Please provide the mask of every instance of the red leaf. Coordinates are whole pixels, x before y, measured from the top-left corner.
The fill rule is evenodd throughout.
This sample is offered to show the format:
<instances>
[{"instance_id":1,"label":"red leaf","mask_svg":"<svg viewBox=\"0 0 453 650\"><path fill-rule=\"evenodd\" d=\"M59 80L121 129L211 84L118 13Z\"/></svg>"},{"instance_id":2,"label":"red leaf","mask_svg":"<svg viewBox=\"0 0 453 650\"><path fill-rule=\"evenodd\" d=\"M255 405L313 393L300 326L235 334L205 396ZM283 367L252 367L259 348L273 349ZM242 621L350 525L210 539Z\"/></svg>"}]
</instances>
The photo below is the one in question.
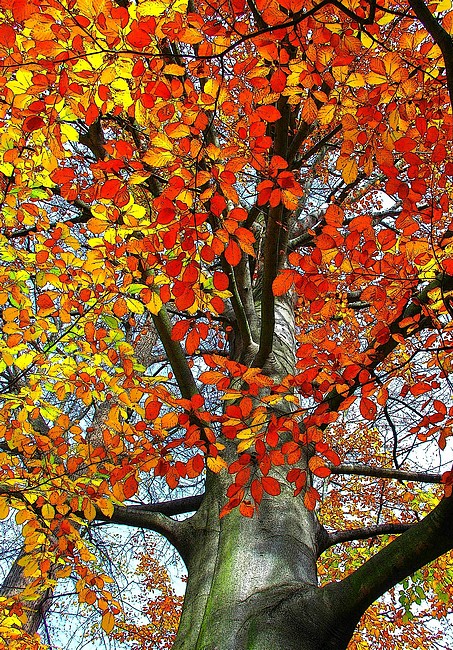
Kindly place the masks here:
<instances>
[{"instance_id":1,"label":"red leaf","mask_svg":"<svg viewBox=\"0 0 453 650\"><path fill-rule=\"evenodd\" d=\"M247 501L242 501L239 506L239 510L242 515L250 518L253 517L254 511L254 507Z\"/></svg>"},{"instance_id":2,"label":"red leaf","mask_svg":"<svg viewBox=\"0 0 453 650\"><path fill-rule=\"evenodd\" d=\"M258 114L260 118L267 122L275 122L281 118L281 112L272 105L266 105L264 106L260 106L256 109L256 113Z\"/></svg>"},{"instance_id":3,"label":"red leaf","mask_svg":"<svg viewBox=\"0 0 453 650\"><path fill-rule=\"evenodd\" d=\"M275 478L266 476L262 478L262 486L265 491L269 494L273 496L279 495L281 491L281 487L279 483Z\"/></svg>"},{"instance_id":4,"label":"red leaf","mask_svg":"<svg viewBox=\"0 0 453 650\"><path fill-rule=\"evenodd\" d=\"M227 289L229 285L229 281L228 276L224 273L220 271L215 271L213 277L213 283L215 288L219 291L223 291Z\"/></svg>"},{"instance_id":5,"label":"red leaf","mask_svg":"<svg viewBox=\"0 0 453 650\"><path fill-rule=\"evenodd\" d=\"M91 103L85 115L85 121L88 126L89 126L95 122L99 115L99 110L95 104Z\"/></svg>"},{"instance_id":6,"label":"red leaf","mask_svg":"<svg viewBox=\"0 0 453 650\"><path fill-rule=\"evenodd\" d=\"M273 74L270 81L270 85L273 92L278 93L282 92L286 86L286 76L282 69L277 69Z\"/></svg>"},{"instance_id":7,"label":"red leaf","mask_svg":"<svg viewBox=\"0 0 453 650\"><path fill-rule=\"evenodd\" d=\"M367 397L362 397L360 404L360 411L362 415L365 419L372 420L374 419L376 415L377 409L376 405Z\"/></svg>"},{"instance_id":8,"label":"red leaf","mask_svg":"<svg viewBox=\"0 0 453 650\"><path fill-rule=\"evenodd\" d=\"M130 498L131 497L137 492L138 488L138 484L136 479L134 475L132 475L124 482L123 489L124 494L126 499Z\"/></svg>"},{"instance_id":9,"label":"red leaf","mask_svg":"<svg viewBox=\"0 0 453 650\"><path fill-rule=\"evenodd\" d=\"M274 296L280 296L286 294L294 283L296 272L290 269L283 269L280 273L274 280L272 286Z\"/></svg>"},{"instance_id":10,"label":"red leaf","mask_svg":"<svg viewBox=\"0 0 453 650\"><path fill-rule=\"evenodd\" d=\"M29 117L25 120L23 128L27 132L31 132L39 129L43 127L45 124L44 120L41 117L37 116L31 116L33 117Z\"/></svg>"},{"instance_id":11,"label":"red leaf","mask_svg":"<svg viewBox=\"0 0 453 650\"><path fill-rule=\"evenodd\" d=\"M54 303L52 299L49 295L45 294L41 294L38 298L37 302L40 309L49 309L53 307L54 307Z\"/></svg>"},{"instance_id":12,"label":"red leaf","mask_svg":"<svg viewBox=\"0 0 453 650\"><path fill-rule=\"evenodd\" d=\"M321 250L330 250L335 249L337 245L334 239L329 235L325 233L323 233L317 237L316 240L317 247Z\"/></svg>"},{"instance_id":13,"label":"red leaf","mask_svg":"<svg viewBox=\"0 0 453 650\"><path fill-rule=\"evenodd\" d=\"M136 49L142 49L149 45L151 38L149 33L143 29L136 27L126 36L127 40L132 47Z\"/></svg>"},{"instance_id":14,"label":"red leaf","mask_svg":"<svg viewBox=\"0 0 453 650\"><path fill-rule=\"evenodd\" d=\"M395 150L401 152L407 152L411 151L416 148L417 144L417 142L411 138L407 137L403 137L401 138L395 142Z\"/></svg>"},{"instance_id":15,"label":"red leaf","mask_svg":"<svg viewBox=\"0 0 453 650\"><path fill-rule=\"evenodd\" d=\"M122 182L117 179L110 179L103 184L101 188L101 196L104 198L113 198L119 190Z\"/></svg>"},{"instance_id":16,"label":"red leaf","mask_svg":"<svg viewBox=\"0 0 453 650\"><path fill-rule=\"evenodd\" d=\"M16 34L14 30L10 25L6 24L2 24L0 27L0 44L4 45L5 47L9 49L14 47Z\"/></svg>"},{"instance_id":17,"label":"red leaf","mask_svg":"<svg viewBox=\"0 0 453 650\"><path fill-rule=\"evenodd\" d=\"M73 180L75 176L74 170L68 167L64 167L56 170L51 174L51 178L54 182L58 184L62 184L67 183Z\"/></svg>"},{"instance_id":18,"label":"red leaf","mask_svg":"<svg viewBox=\"0 0 453 650\"><path fill-rule=\"evenodd\" d=\"M160 402L152 400L150 401L145 402L145 418L148 420L153 421L159 414L162 405Z\"/></svg>"},{"instance_id":19,"label":"red leaf","mask_svg":"<svg viewBox=\"0 0 453 650\"><path fill-rule=\"evenodd\" d=\"M191 324L189 320L181 320L174 324L171 335L171 339L174 341L179 341L183 339L187 332Z\"/></svg>"},{"instance_id":20,"label":"red leaf","mask_svg":"<svg viewBox=\"0 0 453 650\"><path fill-rule=\"evenodd\" d=\"M234 240L230 240L226 249L225 250L225 257L228 263L232 266L236 266L241 260L242 255L241 250L238 245Z\"/></svg>"},{"instance_id":21,"label":"red leaf","mask_svg":"<svg viewBox=\"0 0 453 650\"><path fill-rule=\"evenodd\" d=\"M257 504L261 503L262 498L263 494L263 487L261 483L258 479L254 479L252 482L251 487L251 495L254 500Z\"/></svg>"},{"instance_id":22,"label":"red leaf","mask_svg":"<svg viewBox=\"0 0 453 650\"><path fill-rule=\"evenodd\" d=\"M444 145L442 144L437 144L434 148L432 155L432 162L437 163L445 161L447 157L447 151Z\"/></svg>"}]
</instances>

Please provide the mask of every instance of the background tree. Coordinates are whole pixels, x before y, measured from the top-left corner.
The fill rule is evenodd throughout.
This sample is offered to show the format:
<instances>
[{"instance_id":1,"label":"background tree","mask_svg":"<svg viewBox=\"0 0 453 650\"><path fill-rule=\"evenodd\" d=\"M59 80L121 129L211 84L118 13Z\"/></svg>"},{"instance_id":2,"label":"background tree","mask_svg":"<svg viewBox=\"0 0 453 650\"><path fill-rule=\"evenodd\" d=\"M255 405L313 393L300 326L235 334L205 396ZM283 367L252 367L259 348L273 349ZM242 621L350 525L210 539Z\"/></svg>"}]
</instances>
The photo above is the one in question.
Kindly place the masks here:
<instances>
[{"instance_id":1,"label":"background tree","mask_svg":"<svg viewBox=\"0 0 453 650\"><path fill-rule=\"evenodd\" d=\"M46 596L59 580L74 574L79 601L98 606L104 631L110 635L121 608L98 561L90 533L95 520L145 528L161 534L179 551L188 569L188 585L175 649L346 648L360 619L371 644L377 614L371 603L403 581L387 599L394 632L379 637L379 644L415 643L417 638L400 625L413 614L410 600L421 591L433 616L445 616L450 600L444 554L453 547L452 510L453 473L429 458L435 445L444 451L452 431L451 385L453 260L451 216L453 51L450 3L300 0L208 2L154 0L110 2L1 0L2 132L0 139L2 194L1 278L2 332L0 371L2 375L0 513L5 518L11 509L24 535L23 555L14 568L16 583L0 602L10 631L43 610L26 604ZM446 495L437 506L415 483L443 481ZM413 576L414 591L409 591L409 576L437 558L439 563ZM368 539L368 552L356 552L355 541ZM348 543L332 560L327 549ZM427 641L434 643L435 632L425 631Z\"/></svg>"}]
</instances>

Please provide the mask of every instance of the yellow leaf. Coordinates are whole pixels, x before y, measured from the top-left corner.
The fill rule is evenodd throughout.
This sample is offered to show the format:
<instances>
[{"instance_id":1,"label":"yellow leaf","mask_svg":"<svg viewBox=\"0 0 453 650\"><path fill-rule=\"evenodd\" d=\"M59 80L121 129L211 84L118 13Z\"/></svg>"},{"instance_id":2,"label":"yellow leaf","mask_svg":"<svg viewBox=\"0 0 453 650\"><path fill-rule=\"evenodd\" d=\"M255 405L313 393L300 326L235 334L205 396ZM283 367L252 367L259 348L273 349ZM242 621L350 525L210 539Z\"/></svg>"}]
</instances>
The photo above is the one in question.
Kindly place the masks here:
<instances>
[{"instance_id":1,"label":"yellow leaf","mask_svg":"<svg viewBox=\"0 0 453 650\"><path fill-rule=\"evenodd\" d=\"M65 135L67 139L67 140L77 142L79 141L79 134L75 128L68 124L61 123L60 126L61 133Z\"/></svg>"},{"instance_id":2,"label":"yellow leaf","mask_svg":"<svg viewBox=\"0 0 453 650\"><path fill-rule=\"evenodd\" d=\"M227 464L225 460L219 456L218 456L214 458L212 457L208 457L207 460L207 465L210 470L215 473L219 473L222 469L226 469L227 468Z\"/></svg>"},{"instance_id":3,"label":"yellow leaf","mask_svg":"<svg viewBox=\"0 0 453 650\"><path fill-rule=\"evenodd\" d=\"M151 173L147 173L133 172L129 178L128 179L128 183L131 184L140 184L142 183L149 178L150 174Z\"/></svg>"},{"instance_id":4,"label":"yellow leaf","mask_svg":"<svg viewBox=\"0 0 453 650\"><path fill-rule=\"evenodd\" d=\"M386 83L387 83L387 77L378 73L373 72L370 72L366 75L366 79L367 83L374 85L380 85Z\"/></svg>"},{"instance_id":5,"label":"yellow leaf","mask_svg":"<svg viewBox=\"0 0 453 650\"><path fill-rule=\"evenodd\" d=\"M143 157L143 161L147 163L153 167L164 167L169 162L173 161L174 157L171 151L160 151L150 150L145 153Z\"/></svg>"},{"instance_id":6,"label":"yellow leaf","mask_svg":"<svg viewBox=\"0 0 453 650\"><path fill-rule=\"evenodd\" d=\"M351 73L347 81L347 85L351 87L364 87L365 83L365 79L363 75L360 73L355 72Z\"/></svg>"},{"instance_id":7,"label":"yellow leaf","mask_svg":"<svg viewBox=\"0 0 453 650\"><path fill-rule=\"evenodd\" d=\"M95 520L94 519L96 515L96 510L90 500L87 504L83 511L84 513L85 518L89 521Z\"/></svg>"},{"instance_id":8,"label":"yellow leaf","mask_svg":"<svg viewBox=\"0 0 453 650\"><path fill-rule=\"evenodd\" d=\"M6 500L7 499L3 497L1 498L0 499L0 520L4 519L8 516L9 512L9 506Z\"/></svg>"},{"instance_id":9,"label":"yellow leaf","mask_svg":"<svg viewBox=\"0 0 453 650\"><path fill-rule=\"evenodd\" d=\"M156 315L158 314L162 307L162 301L160 297L157 293L153 292L150 301L145 304L146 308L153 314Z\"/></svg>"},{"instance_id":10,"label":"yellow leaf","mask_svg":"<svg viewBox=\"0 0 453 650\"><path fill-rule=\"evenodd\" d=\"M21 510L16 513L16 523L19 525L23 523L31 518L31 513L26 510Z\"/></svg>"},{"instance_id":11,"label":"yellow leaf","mask_svg":"<svg viewBox=\"0 0 453 650\"><path fill-rule=\"evenodd\" d=\"M42 515L45 519L50 520L54 518L55 514L55 510L52 505L48 504L44 504L42 507L41 511Z\"/></svg>"},{"instance_id":12,"label":"yellow leaf","mask_svg":"<svg viewBox=\"0 0 453 650\"><path fill-rule=\"evenodd\" d=\"M134 313L141 314L144 312L144 305L139 301L138 300L126 297L125 300L127 306L130 312Z\"/></svg>"},{"instance_id":13,"label":"yellow leaf","mask_svg":"<svg viewBox=\"0 0 453 650\"><path fill-rule=\"evenodd\" d=\"M165 133L160 133L153 137L152 142L154 146L170 151L173 149L173 144L170 139L169 139Z\"/></svg>"},{"instance_id":14,"label":"yellow leaf","mask_svg":"<svg viewBox=\"0 0 453 650\"><path fill-rule=\"evenodd\" d=\"M97 502L97 504L102 513L106 516L110 518L112 515L114 511L114 506L112 502L108 499L101 497Z\"/></svg>"},{"instance_id":15,"label":"yellow leaf","mask_svg":"<svg viewBox=\"0 0 453 650\"><path fill-rule=\"evenodd\" d=\"M185 73L185 68L182 66L175 64L169 64L164 67L163 73L166 74L178 76L183 76Z\"/></svg>"},{"instance_id":16,"label":"yellow leaf","mask_svg":"<svg viewBox=\"0 0 453 650\"><path fill-rule=\"evenodd\" d=\"M164 13L167 8L168 4L162 0L146 0L138 4L138 12L143 16L158 16Z\"/></svg>"},{"instance_id":17,"label":"yellow leaf","mask_svg":"<svg viewBox=\"0 0 453 650\"><path fill-rule=\"evenodd\" d=\"M348 184L353 183L356 179L358 175L358 167L355 159L350 159L343 168L342 173L343 180Z\"/></svg>"},{"instance_id":18,"label":"yellow leaf","mask_svg":"<svg viewBox=\"0 0 453 650\"><path fill-rule=\"evenodd\" d=\"M335 113L337 106L334 104L323 105L319 110L318 115L318 119L321 125L325 125L330 123L333 121Z\"/></svg>"}]
</instances>

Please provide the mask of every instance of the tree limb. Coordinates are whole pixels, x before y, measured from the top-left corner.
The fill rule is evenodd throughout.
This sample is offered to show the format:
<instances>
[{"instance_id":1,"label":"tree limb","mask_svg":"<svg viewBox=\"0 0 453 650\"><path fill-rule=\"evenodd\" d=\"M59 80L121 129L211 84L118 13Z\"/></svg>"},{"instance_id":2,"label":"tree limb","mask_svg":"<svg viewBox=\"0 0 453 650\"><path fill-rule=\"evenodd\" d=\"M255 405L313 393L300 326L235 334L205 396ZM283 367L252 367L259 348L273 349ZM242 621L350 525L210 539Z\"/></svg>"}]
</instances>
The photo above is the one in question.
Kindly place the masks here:
<instances>
[{"instance_id":1,"label":"tree limb","mask_svg":"<svg viewBox=\"0 0 453 650\"><path fill-rule=\"evenodd\" d=\"M199 392L195 381L184 352L180 343L171 338L172 326L166 308L163 306L157 315L152 315L153 321L162 343L175 376L179 388L183 397L189 400Z\"/></svg>"},{"instance_id":2,"label":"tree limb","mask_svg":"<svg viewBox=\"0 0 453 650\"><path fill-rule=\"evenodd\" d=\"M370 467L366 465L342 465L336 466L328 464L332 474L341 475L352 475L393 479L400 481L411 481L436 484L441 482L441 474L434 473L407 471L390 468Z\"/></svg>"},{"instance_id":3,"label":"tree limb","mask_svg":"<svg viewBox=\"0 0 453 650\"><path fill-rule=\"evenodd\" d=\"M447 83L451 104L453 109L453 37L445 30L422 0L408 0L409 4L417 17L439 47L442 53L445 65L447 79Z\"/></svg>"},{"instance_id":4,"label":"tree limb","mask_svg":"<svg viewBox=\"0 0 453 650\"><path fill-rule=\"evenodd\" d=\"M275 207L270 207L269 211L267 229L264 247L264 263L262 275L261 325L259 349L253 362L253 367L263 367L272 351L275 326L275 301L272 285L282 264L283 257L286 252L288 235L287 211L282 202ZM276 129L273 154L286 159L288 147L288 133L290 118L290 108L285 97L281 97L277 106L282 116L276 124Z\"/></svg>"},{"instance_id":5,"label":"tree limb","mask_svg":"<svg viewBox=\"0 0 453 650\"><path fill-rule=\"evenodd\" d=\"M351 529L329 533L327 532L318 548L319 555L329 548L337 544L352 541L368 539L381 535L390 535L403 533L415 524L386 523L384 524L374 525L356 529Z\"/></svg>"},{"instance_id":6,"label":"tree limb","mask_svg":"<svg viewBox=\"0 0 453 650\"><path fill-rule=\"evenodd\" d=\"M443 499L433 511L421 521L411 527L351 574L338 583L331 583L322 589L345 625L356 622L367 608L378 598L405 578L453 548L453 497Z\"/></svg>"},{"instance_id":7,"label":"tree limb","mask_svg":"<svg viewBox=\"0 0 453 650\"><path fill-rule=\"evenodd\" d=\"M114 524L130 526L154 531L164 536L178 551L184 560L186 558L188 543L186 530L183 522L172 519L169 515L173 515L191 512L199 508L203 496L195 496L144 506L136 506L132 505L122 506L115 506L112 516L109 518L98 509L96 513L96 520Z\"/></svg>"}]
</instances>

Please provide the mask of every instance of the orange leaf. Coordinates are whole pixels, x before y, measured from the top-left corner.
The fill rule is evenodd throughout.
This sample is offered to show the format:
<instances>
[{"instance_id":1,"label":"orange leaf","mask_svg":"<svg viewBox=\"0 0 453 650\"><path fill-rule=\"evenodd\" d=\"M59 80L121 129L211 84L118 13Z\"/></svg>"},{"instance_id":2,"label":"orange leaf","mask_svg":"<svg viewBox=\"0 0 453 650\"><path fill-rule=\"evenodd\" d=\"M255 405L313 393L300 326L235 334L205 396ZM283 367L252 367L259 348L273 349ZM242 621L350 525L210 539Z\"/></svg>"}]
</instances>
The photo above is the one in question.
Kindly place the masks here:
<instances>
[{"instance_id":1,"label":"orange leaf","mask_svg":"<svg viewBox=\"0 0 453 650\"><path fill-rule=\"evenodd\" d=\"M263 105L265 106L260 106L256 109L256 113L258 114L260 118L267 122L275 122L279 120L281 116L280 110L271 105Z\"/></svg>"},{"instance_id":2,"label":"orange leaf","mask_svg":"<svg viewBox=\"0 0 453 650\"><path fill-rule=\"evenodd\" d=\"M286 294L290 289L294 282L297 273L290 269L283 269L280 273L274 280L272 286L273 292L275 296L280 296Z\"/></svg>"},{"instance_id":3,"label":"orange leaf","mask_svg":"<svg viewBox=\"0 0 453 650\"><path fill-rule=\"evenodd\" d=\"M103 630L108 634L112 631L114 626L115 622L113 614L109 611L105 611L102 617L102 620L101 625Z\"/></svg>"}]
</instances>

